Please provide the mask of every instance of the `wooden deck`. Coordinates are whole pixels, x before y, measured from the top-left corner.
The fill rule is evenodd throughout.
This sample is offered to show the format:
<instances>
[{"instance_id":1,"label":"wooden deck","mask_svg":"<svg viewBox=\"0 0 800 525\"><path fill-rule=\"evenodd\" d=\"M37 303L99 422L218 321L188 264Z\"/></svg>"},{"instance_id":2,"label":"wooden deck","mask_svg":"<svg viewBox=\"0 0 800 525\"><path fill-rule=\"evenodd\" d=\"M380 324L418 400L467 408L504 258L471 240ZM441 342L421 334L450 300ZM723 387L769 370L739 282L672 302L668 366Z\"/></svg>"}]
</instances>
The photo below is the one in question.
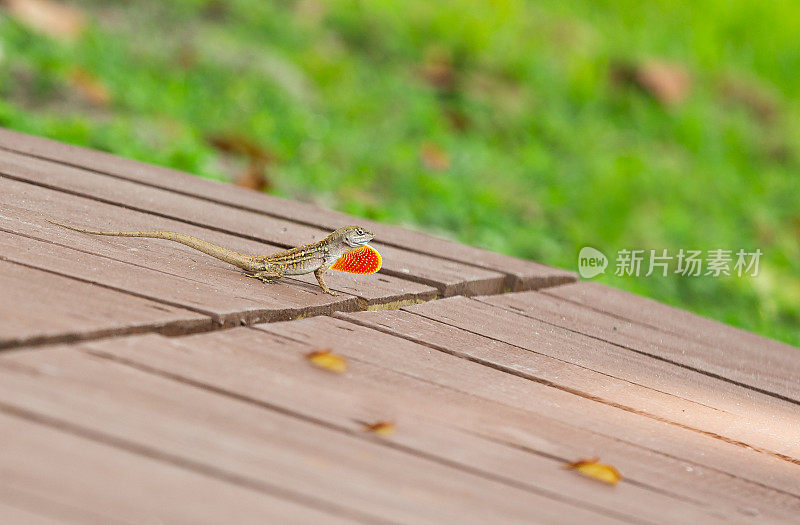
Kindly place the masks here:
<instances>
[{"instance_id":1,"label":"wooden deck","mask_svg":"<svg viewBox=\"0 0 800 525\"><path fill-rule=\"evenodd\" d=\"M602 285L576 282L572 273L188 175L5 130L0 132L0 523L716 523L791 523L800 512L800 350ZM312 275L267 286L210 257L167 241L87 236L50 225L46 218L103 229L164 229L189 233L243 252L266 253L318 239L343 224L358 223L373 230L385 269L370 277L328 272L337 297L321 294ZM596 455L624 475L618 486L607 485L562 467L566 463ZM347 359L348 372L337 374L312 366L306 354L328 348ZM394 435L366 432L365 424L392 421Z\"/></svg>"}]
</instances>

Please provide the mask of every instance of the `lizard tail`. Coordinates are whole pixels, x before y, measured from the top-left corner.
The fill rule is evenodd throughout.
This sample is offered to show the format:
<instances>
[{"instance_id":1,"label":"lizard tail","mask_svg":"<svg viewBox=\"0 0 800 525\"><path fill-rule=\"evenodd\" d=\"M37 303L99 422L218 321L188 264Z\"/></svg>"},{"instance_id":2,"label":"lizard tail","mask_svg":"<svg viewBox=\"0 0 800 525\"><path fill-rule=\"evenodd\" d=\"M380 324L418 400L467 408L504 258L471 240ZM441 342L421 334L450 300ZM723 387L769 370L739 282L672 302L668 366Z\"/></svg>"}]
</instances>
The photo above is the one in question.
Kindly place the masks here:
<instances>
[{"instance_id":1,"label":"lizard tail","mask_svg":"<svg viewBox=\"0 0 800 525\"><path fill-rule=\"evenodd\" d=\"M88 234L109 236L151 238L170 240L190 247L201 252L238 267L247 271L258 271L263 269L254 256L240 253L208 242L186 234L164 231L137 231L133 232L111 231L101 231L79 228L47 219L47 221L53 224L75 231Z\"/></svg>"}]
</instances>

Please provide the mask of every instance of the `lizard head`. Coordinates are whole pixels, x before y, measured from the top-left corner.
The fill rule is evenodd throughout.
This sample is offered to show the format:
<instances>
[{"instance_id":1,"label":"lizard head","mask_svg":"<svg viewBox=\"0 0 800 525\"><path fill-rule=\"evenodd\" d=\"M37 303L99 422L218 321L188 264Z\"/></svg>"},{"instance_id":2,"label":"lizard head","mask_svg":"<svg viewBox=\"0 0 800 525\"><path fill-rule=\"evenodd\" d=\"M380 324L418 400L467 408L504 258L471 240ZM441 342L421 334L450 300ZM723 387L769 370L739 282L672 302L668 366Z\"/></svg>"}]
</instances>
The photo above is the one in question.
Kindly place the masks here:
<instances>
[{"instance_id":1,"label":"lizard head","mask_svg":"<svg viewBox=\"0 0 800 525\"><path fill-rule=\"evenodd\" d=\"M373 233L359 226L346 226L335 231L331 236L339 236L346 245L355 248L366 245L375 237Z\"/></svg>"}]
</instances>

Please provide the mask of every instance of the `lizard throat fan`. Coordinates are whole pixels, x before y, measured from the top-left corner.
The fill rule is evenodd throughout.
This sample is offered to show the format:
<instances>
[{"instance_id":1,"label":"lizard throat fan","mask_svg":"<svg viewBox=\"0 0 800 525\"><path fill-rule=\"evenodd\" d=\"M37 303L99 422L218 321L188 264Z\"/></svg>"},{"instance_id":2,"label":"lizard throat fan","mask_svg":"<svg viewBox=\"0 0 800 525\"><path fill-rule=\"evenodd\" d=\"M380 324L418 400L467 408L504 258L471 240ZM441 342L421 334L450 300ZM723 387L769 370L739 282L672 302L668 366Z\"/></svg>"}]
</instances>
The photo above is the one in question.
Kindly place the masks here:
<instances>
[{"instance_id":1,"label":"lizard throat fan","mask_svg":"<svg viewBox=\"0 0 800 525\"><path fill-rule=\"evenodd\" d=\"M330 269L344 272L360 274L373 274L380 270L382 263L382 259L379 253L372 247L366 245L347 252L329 267Z\"/></svg>"}]
</instances>

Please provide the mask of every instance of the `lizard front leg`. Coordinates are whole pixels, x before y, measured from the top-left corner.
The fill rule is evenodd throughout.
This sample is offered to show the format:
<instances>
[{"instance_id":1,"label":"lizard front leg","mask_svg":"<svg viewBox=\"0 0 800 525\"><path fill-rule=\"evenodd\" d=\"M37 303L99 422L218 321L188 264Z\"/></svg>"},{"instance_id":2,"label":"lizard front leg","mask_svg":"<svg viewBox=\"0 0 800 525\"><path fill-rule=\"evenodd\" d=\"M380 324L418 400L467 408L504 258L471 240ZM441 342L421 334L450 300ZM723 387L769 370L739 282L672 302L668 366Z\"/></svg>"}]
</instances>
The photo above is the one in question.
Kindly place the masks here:
<instances>
[{"instance_id":1,"label":"lizard front leg","mask_svg":"<svg viewBox=\"0 0 800 525\"><path fill-rule=\"evenodd\" d=\"M314 271L314 274L320 286L324 292L333 296L339 295L338 293L329 289L323 278L323 274L328 268L328 266L324 265Z\"/></svg>"}]
</instances>

